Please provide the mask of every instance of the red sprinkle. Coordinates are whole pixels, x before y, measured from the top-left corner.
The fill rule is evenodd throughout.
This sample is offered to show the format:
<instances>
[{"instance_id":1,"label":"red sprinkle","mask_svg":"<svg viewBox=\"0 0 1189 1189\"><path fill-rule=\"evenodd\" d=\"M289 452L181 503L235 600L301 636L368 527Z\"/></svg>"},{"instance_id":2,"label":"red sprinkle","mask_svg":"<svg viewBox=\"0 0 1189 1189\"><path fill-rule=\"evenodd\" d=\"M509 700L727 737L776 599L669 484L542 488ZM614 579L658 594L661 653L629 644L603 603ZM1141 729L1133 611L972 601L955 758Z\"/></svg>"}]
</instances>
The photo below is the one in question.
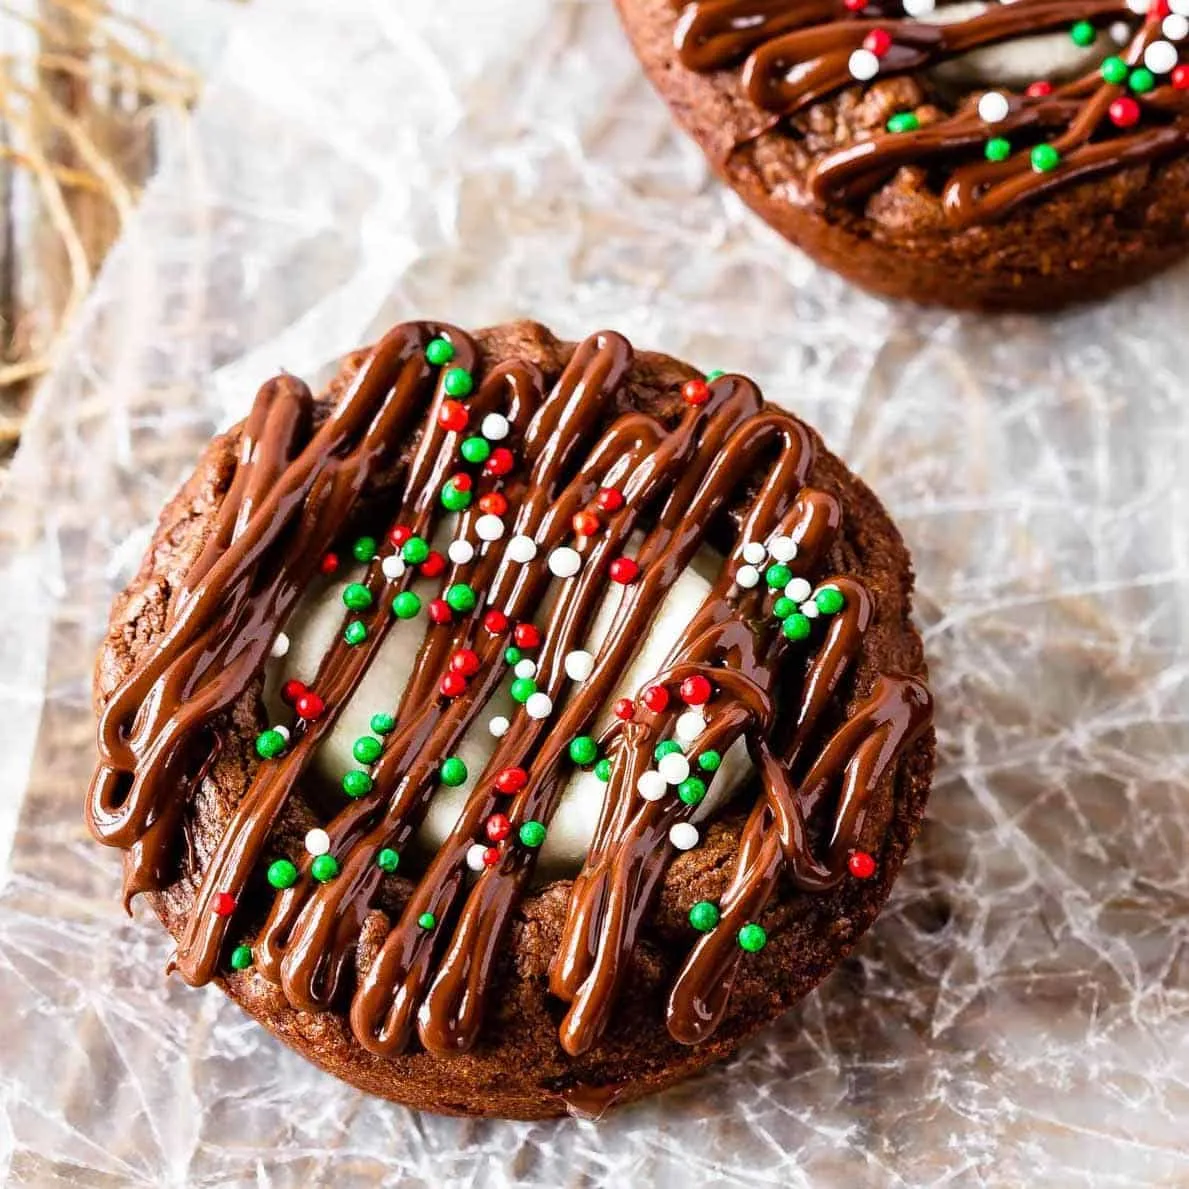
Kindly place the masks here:
<instances>
[{"instance_id":1,"label":"red sprinkle","mask_svg":"<svg viewBox=\"0 0 1189 1189\"><path fill-rule=\"evenodd\" d=\"M1053 89L1052 83L1044 80L1039 80L1029 85L1025 92L1028 97L1037 98L1048 96L1052 93Z\"/></svg>"},{"instance_id":2,"label":"red sprinkle","mask_svg":"<svg viewBox=\"0 0 1189 1189\"><path fill-rule=\"evenodd\" d=\"M1182 63L1173 70L1171 77L1171 85L1176 89L1181 90L1185 90L1189 89L1189 63Z\"/></svg>"},{"instance_id":3,"label":"red sprinkle","mask_svg":"<svg viewBox=\"0 0 1189 1189\"><path fill-rule=\"evenodd\" d=\"M460 696L466 689L467 684L465 676L458 672L448 672L442 679L440 685L440 691L444 697L453 698Z\"/></svg>"},{"instance_id":4,"label":"red sprinkle","mask_svg":"<svg viewBox=\"0 0 1189 1189\"><path fill-rule=\"evenodd\" d=\"M500 851L497 847L493 846L485 849L483 856L483 862L485 866L492 867L499 863L500 857Z\"/></svg>"},{"instance_id":5,"label":"red sprinkle","mask_svg":"<svg viewBox=\"0 0 1189 1189\"><path fill-rule=\"evenodd\" d=\"M538 628L530 623L518 623L515 628L513 634L514 644L523 649L533 649L539 646L541 642L541 634Z\"/></svg>"},{"instance_id":6,"label":"red sprinkle","mask_svg":"<svg viewBox=\"0 0 1189 1189\"><path fill-rule=\"evenodd\" d=\"M599 507L606 512L613 513L623 507L626 498L617 488L601 488L595 500Z\"/></svg>"},{"instance_id":7,"label":"red sprinkle","mask_svg":"<svg viewBox=\"0 0 1189 1189\"><path fill-rule=\"evenodd\" d=\"M1162 20L1171 13L1171 8L1167 0L1153 0L1150 4L1148 13L1149 17Z\"/></svg>"},{"instance_id":8,"label":"red sprinkle","mask_svg":"<svg viewBox=\"0 0 1189 1189\"><path fill-rule=\"evenodd\" d=\"M527 784L528 778L527 772L523 768L517 767L510 767L502 770L496 775L494 783L501 793L510 794L520 791Z\"/></svg>"},{"instance_id":9,"label":"red sprinkle","mask_svg":"<svg viewBox=\"0 0 1189 1189\"><path fill-rule=\"evenodd\" d=\"M473 481L470 475L462 472L452 475L448 481L458 492L466 492L470 491L473 485Z\"/></svg>"},{"instance_id":10,"label":"red sprinkle","mask_svg":"<svg viewBox=\"0 0 1189 1189\"><path fill-rule=\"evenodd\" d=\"M339 557L333 552L327 552L321 559L319 568L322 574L327 575L333 575L339 568Z\"/></svg>"},{"instance_id":11,"label":"red sprinkle","mask_svg":"<svg viewBox=\"0 0 1189 1189\"><path fill-rule=\"evenodd\" d=\"M281 695L283 701L290 705L295 705L297 701L306 691L304 683L296 679L292 679L285 682L282 688Z\"/></svg>"},{"instance_id":12,"label":"red sprinkle","mask_svg":"<svg viewBox=\"0 0 1189 1189\"><path fill-rule=\"evenodd\" d=\"M495 813L488 818L485 824L485 832L489 840L497 843L507 838L511 831L511 822L507 815L500 813Z\"/></svg>"},{"instance_id":13,"label":"red sprinkle","mask_svg":"<svg viewBox=\"0 0 1189 1189\"><path fill-rule=\"evenodd\" d=\"M431 599L427 609L429 617L434 624L444 624L452 622L452 613L451 609L444 599Z\"/></svg>"},{"instance_id":14,"label":"red sprinkle","mask_svg":"<svg viewBox=\"0 0 1189 1189\"><path fill-rule=\"evenodd\" d=\"M439 425L446 430L454 432L460 432L466 428L469 418L467 410L460 402L453 400L445 400L439 411Z\"/></svg>"},{"instance_id":15,"label":"red sprinkle","mask_svg":"<svg viewBox=\"0 0 1189 1189\"><path fill-rule=\"evenodd\" d=\"M600 522L597 516L592 511L584 510L574 515L572 523L576 535L588 537L597 533L600 528Z\"/></svg>"},{"instance_id":16,"label":"red sprinkle","mask_svg":"<svg viewBox=\"0 0 1189 1189\"><path fill-rule=\"evenodd\" d=\"M446 559L441 552L435 550L430 552L420 567L421 576L432 579L440 576L446 570Z\"/></svg>"},{"instance_id":17,"label":"red sprinkle","mask_svg":"<svg viewBox=\"0 0 1189 1189\"><path fill-rule=\"evenodd\" d=\"M399 548L411 537L412 533L411 529L406 526L397 524L393 526L388 533L389 540L392 545Z\"/></svg>"},{"instance_id":18,"label":"red sprinkle","mask_svg":"<svg viewBox=\"0 0 1189 1189\"><path fill-rule=\"evenodd\" d=\"M848 859L848 869L855 878L862 879L868 879L874 874L876 866L874 858L870 854L860 851L852 851Z\"/></svg>"},{"instance_id":19,"label":"red sprinkle","mask_svg":"<svg viewBox=\"0 0 1189 1189\"><path fill-rule=\"evenodd\" d=\"M500 634L506 630L509 622L508 617L501 611L493 609L486 613L483 620L483 627L490 633L494 635Z\"/></svg>"},{"instance_id":20,"label":"red sprinkle","mask_svg":"<svg viewBox=\"0 0 1189 1189\"><path fill-rule=\"evenodd\" d=\"M684 679L679 688L680 696L685 703L692 706L702 705L709 701L713 691L711 684L705 676L695 674Z\"/></svg>"},{"instance_id":21,"label":"red sprinkle","mask_svg":"<svg viewBox=\"0 0 1189 1189\"><path fill-rule=\"evenodd\" d=\"M1110 119L1116 126L1125 128L1134 126L1140 120L1141 110L1138 102L1128 96L1122 96L1112 102L1108 110Z\"/></svg>"},{"instance_id":22,"label":"red sprinkle","mask_svg":"<svg viewBox=\"0 0 1189 1189\"><path fill-rule=\"evenodd\" d=\"M307 720L316 720L322 715L325 709L325 703L321 696L312 691L306 690L295 700L295 708L300 717Z\"/></svg>"},{"instance_id":23,"label":"red sprinkle","mask_svg":"<svg viewBox=\"0 0 1189 1189\"><path fill-rule=\"evenodd\" d=\"M500 492L490 492L479 498L478 505L482 512L502 517L508 510L508 503L506 497Z\"/></svg>"},{"instance_id":24,"label":"red sprinkle","mask_svg":"<svg viewBox=\"0 0 1189 1189\"><path fill-rule=\"evenodd\" d=\"M471 676L477 673L480 667L480 662L476 653L469 649L461 649L453 654L450 663L451 669L465 677Z\"/></svg>"},{"instance_id":25,"label":"red sprinkle","mask_svg":"<svg viewBox=\"0 0 1189 1189\"><path fill-rule=\"evenodd\" d=\"M709 386L702 380L690 380L683 385L681 392L683 400L694 407L704 404L708 401L710 394Z\"/></svg>"},{"instance_id":26,"label":"red sprinkle","mask_svg":"<svg viewBox=\"0 0 1189 1189\"><path fill-rule=\"evenodd\" d=\"M844 0L844 7L851 12L861 12L867 7L867 0Z\"/></svg>"},{"instance_id":27,"label":"red sprinkle","mask_svg":"<svg viewBox=\"0 0 1189 1189\"><path fill-rule=\"evenodd\" d=\"M507 474L513 469L515 460L511 451L505 447L497 447L492 451L485 464L484 470L491 475L500 476Z\"/></svg>"},{"instance_id":28,"label":"red sprinkle","mask_svg":"<svg viewBox=\"0 0 1189 1189\"><path fill-rule=\"evenodd\" d=\"M892 35L885 29L881 27L870 31L864 39L862 47L879 57L883 57L888 52L892 45Z\"/></svg>"},{"instance_id":29,"label":"red sprinkle","mask_svg":"<svg viewBox=\"0 0 1189 1189\"><path fill-rule=\"evenodd\" d=\"M620 698L614 704L613 711L616 717L624 721L631 721L634 716L635 706L631 698Z\"/></svg>"},{"instance_id":30,"label":"red sprinkle","mask_svg":"<svg viewBox=\"0 0 1189 1189\"><path fill-rule=\"evenodd\" d=\"M643 692L641 700L648 709L655 713L661 713L666 709L669 703L669 693L664 686L654 685L649 687Z\"/></svg>"},{"instance_id":31,"label":"red sprinkle","mask_svg":"<svg viewBox=\"0 0 1189 1189\"><path fill-rule=\"evenodd\" d=\"M613 582L626 585L634 582L639 574L639 566L635 560L627 557L620 557L612 561L609 568L609 575Z\"/></svg>"},{"instance_id":32,"label":"red sprinkle","mask_svg":"<svg viewBox=\"0 0 1189 1189\"><path fill-rule=\"evenodd\" d=\"M222 891L215 894L212 899L211 906L215 915L224 917L229 916L235 911L237 904L236 898L229 892Z\"/></svg>"}]
</instances>

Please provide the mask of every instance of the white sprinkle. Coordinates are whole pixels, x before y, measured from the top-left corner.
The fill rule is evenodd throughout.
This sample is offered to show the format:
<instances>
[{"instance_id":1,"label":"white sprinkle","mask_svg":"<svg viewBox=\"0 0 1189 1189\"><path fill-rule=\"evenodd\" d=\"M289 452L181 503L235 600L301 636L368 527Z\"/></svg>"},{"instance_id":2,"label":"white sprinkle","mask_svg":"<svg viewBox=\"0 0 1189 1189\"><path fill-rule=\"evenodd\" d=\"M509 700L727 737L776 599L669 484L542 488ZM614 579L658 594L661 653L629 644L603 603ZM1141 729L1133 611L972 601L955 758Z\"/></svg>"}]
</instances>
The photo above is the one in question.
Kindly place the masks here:
<instances>
[{"instance_id":1,"label":"white sprinkle","mask_svg":"<svg viewBox=\"0 0 1189 1189\"><path fill-rule=\"evenodd\" d=\"M662 757L657 766L657 770L667 784L678 785L689 777L690 767L688 759L681 752L672 752Z\"/></svg>"},{"instance_id":2,"label":"white sprinkle","mask_svg":"<svg viewBox=\"0 0 1189 1189\"><path fill-rule=\"evenodd\" d=\"M277 724L273 728L278 734L282 736L286 743L288 743L290 739L290 732L288 728L281 724Z\"/></svg>"},{"instance_id":3,"label":"white sprinkle","mask_svg":"<svg viewBox=\"0 0 1189 1189\"><path fill-rule=\"evenodd\" d=\"M463 539L456 539L450 543L447 553L451 562L461 565L466 564L473 559L475 551L474 547L470 542Z\"/></svg>"},{"instance_id":4,"label":"white sprinkle","mask_svg":"<svg viewBox=\"0 0 1189 1189\"><path fill-rule=\"evenodd\" d=\"M466 853L466 861L467 865L472 871L479 872L483 871L486 865L484 861L484 857L486 849L482 844L476 843L469 847Z\"/></svg>"},{"instance_id":5,"label":"white sprinkle","mask_svg":"<svg viewBox=\"0 0 1189 1189\"><path fill-rule=\"evenodd\" d=\"M665 795L667 788L667 784L660 772L655 770L647 770L637 779L637 790L642 798L649 801L657 801Z\"/></svg>"},{"instance_id":6,"label":"white sprinkle","mask_svg":"<svg viewBox=\"0 0 1189 1189\"><path fill-rule=\"evenodd\" d=\"M1169 0L1169 7L1172 13L1189 17L1189 0Z\"/></svg>"},{"instance_id":7,"label":"white sprinkle","mask_svg":"<svg viewBox=\"0 0 1189 1189\"><path fill-rule=\"evenodd\" d=\"M767 551L762 543L757 541L749 541L743 547L741 552L744 561L753 565L759 565L763 563L767 555Z\"/></svg>"},{"instance_id":8,"label":"white sprinkle","mask_svg":"<svg viewBox=\"0 0 1189 1189\"><path fill-rule=\"evenodd\" d=\"M488 727L489 733L496 738L501 738L506 734L510 726L509 719L503 716L494 716L489 722Z\"/></svg>"},{"instance_id":9,"label":"white sprinkle","mask_svg":"<svg viewBox=\"0 0 1189 1189\"><path fill-rule=\"evenodd\" d=\"M394 553L385 557L380 566L385 577L391 581L398 579L406 573L406 564L398 554Z\"/></svg>"},{"instance_id":10,"label":"white sprinkle","mask_svg":"<svg viewBox=\"0 0 1189 1189\"><path fill-rule=\"evenodd\" d=\"M535 676L537 669L536 663L532 659L525 658L518 662L514 667L514 675L518 678L531 678Z\"/></svg>"},{"instance_id":11,"label":"white sprinkle","mask_svg":"<svg viewBox=\"0 0 1189 1189\"><path fill-rule=\"evenodd\" d=\"M1129 10L1137 15L1146 16L1149 8L1150 0L1126 0L1126 5Z\"/></svg>"},{"instance_id":12,"label":"white sprinkle","mask_svg":"<svg viewBox=\"0 0 1189 1189\"><path fill-rule=\"evenodd\" d=\"M504 535L505 527L503 521L498 515L488 513L480 516L475 525L476 533L482 541L497 541Z\"/></svg>"},{"instance_id":13,"label":"white sprinkle","mask_svg":"<svg viewBox=\"0 0 1189 1189\"><path fill-rule=\"evenodd\" d=\"M285 656L288 652L290 648L290 637L281 631L276 637L271 647L271 655L275 658L280 658Z\"/></svg>"},{"instance_id":14,"label":"white sprinkle","mask_svg":"<svg viewBox=\"0 0 1189 1189\"><path fill-rule=\"evenodd\" d=\"M328 834L323 828L313 828L305 835L305 848L310 855L317 856L328 853L330 849L330 839Z\"/></svg>"},{"instance_id":15,"label":"white sprinkle","mask_svg":"<svg viewBox=\"0 0 1189 1189\"><path fill-rule=\"evenodd\" d=\"M755 566L749 565L743 565L737 570L735 578L737 584L741 587L748 589L755 587L759 583L760 575L758 570Z\"/></svg>"},{"instance_id":16,"label":"white sprinkle","mask_svg":"<svg viewBox=\"0 0 1189 1189\"><path fill-rule=\"evenodd\" d=\"M990 91L982 95L978 103L978 114L981 120L987 123L997 123L1007 118L1010 110L1009 102L1006 96L997 91Z\"/></svg>"},{"instance_id":17,"label":"white sprinkle","mask_svg":"<svg viewBox=\"0 0 1189 1189\"><path fill-rule=\"evenodd\" d=\"M903 5L906 16L918 18L926 15L934 10L936 0L904 0Z\"/></svg>"},{"instance_id":18,"label":"white sprinkle","mask_svg":"<svg viewBox=\"0 0 1189 1189\"><path fill-rule=\"evenodd\" d=\"M678 822L671 827L669 833L669 839L672 845L678 850L687 851L697 846L700 839L698 829L690 822Z\"/></svg>"},{"instance_id":19,"label":"white sprinkle","mask_svg":"<svg viewBox=\"0 0 1189 1189\"><path fill-rule=\"evenodd\" d=\"M695 710L688 710L679 716L675 725L675 733L678 739L684 742L692 742L703 732L706 726L706 722L701 713Z\"/></svg>"},{"instance_id":20,"label":"white sprinkle","mask_svg":"<svg viewBox=\"0 0 1189 1189\"><path fill-rule=\"evenodd\" d=\"M510 429L510 424L507 418L497 413L489 413L482 420L480 430L483 437L489 440L496 441L502 440L508 436Z\"/></svg>"},{"instance_id":21,"label":"white sprinkle","mask_svg":"<svg viewBox=\"0 0 1189 1189\"><path fill-rule=\"evenodd\" d=\"M1132 40L1133 32L1131 25L1124 21L1116 21L1110 25L1108 32L1111 39L1115 44L1121 46L1126 45Z\"/></svg>"},{"instance_id":22,"label":"white sprinkle","mask_svg":"<svg viewBox=\"0 0 1189 1189\"><path fill-rule=\"evenodd\" d=\"M786 536L778 536L770 543L770 551L775 561L783 563L792 560L797 556L798 548L793 538Z\"/></svg>"},{"instance_id":23,"label":"white sprinkle","mask_svg":"<svg viewBox=\"0 0 1189 1189\"><path fill-rule=\"evenodd\" d=\"M566 674L574 681L584 681L590 676L594 666L594 657L590 652L583 650L576 650L567 654L564 663Z\"/></svg>"},{"instance_id":24,"label":"white sprinkle","mask_svg":"<svg viewBox=\"0 0 1189 1189\"><path fill-rule=\"evenodd\" d=\"M859 81L867 81L875 77L879 71L879 58L871 51L864 49L858 49L851 54L848 63L848 69L853 78Z\"/></svg>"},{"instance_id":25,"label":"white sprinkle","mask_svg":"<svg viewBox=\"0 0 1189 1189\"><path fill-rule=\"evenodd\" d=\"M525 709L530 718L541 720L546 718L552 713L553 705L551 698L546 693L538 692L531 695L525 704Z\"/></svg>"},{"instance_id":26,"label":"white sprinkle","mask_svg":"<svg viewBox=\"0 0 1189 1189\"><path fill-rule=\"evenodd\" d=\"M1189 37L1189 17L1174 13L1164 18L1162 25L1163 36L1173 42L1179 42Z\"/></svg>"},{"instance_id":27,"label":"white sprinkle","mask_svg":"<svg viewBox=\"0 0 1189 1189\"><path fill-rule=\"evenodd\" d=\"M800 605L799 611L808 618L813 620L821 614L815 602L811 599Z\"/></svg>"},{"instance_id":28,"label":"white sprinkle","mask_svg":"<svg viewBox=\"0 0 1189 1189\"><path fill-rule=\"evenodd\" d=\"M516 535L509 540L505 553L509 560L518 563L529 563L537 556L537 546L533 539L525 535Z\"/></svg>"},{"instance_id":29,"label":"white sprinkle","mask_svg":"<svg viewBox=\"0 0 1189 1189\"><path fill-rule=\"evenodd\" d=\"M811 584L802 577L794 577L786 586L784 590L785 596L798 603L810 598L812 591Z\"/></svg>"},{"instance_id":30,"label":"white sprinkle","mask_svg":"<svg viewBox=\"0 0 1189 1189\"><path fill-rule=\"evenodd\" d=\"M548 559L549 570L557 577L567 578L577 574L581 566L581 557L575 550L567 546L563 546L553 550Z\"/></svg>"},{"instance_id":31,"label":"white sprinkle","mask_svg":"<svg viewBox=\"0 0 1189 1189\"><path fill-rule=\"evenodd\" d=\"M1171 72L1178 63L1179 56L1176 47L1168 41L1160 40L1154 42L1147 46L1144 52L1144 63L1154 74L1166 74Z\"/></svg>"}]
</instances>

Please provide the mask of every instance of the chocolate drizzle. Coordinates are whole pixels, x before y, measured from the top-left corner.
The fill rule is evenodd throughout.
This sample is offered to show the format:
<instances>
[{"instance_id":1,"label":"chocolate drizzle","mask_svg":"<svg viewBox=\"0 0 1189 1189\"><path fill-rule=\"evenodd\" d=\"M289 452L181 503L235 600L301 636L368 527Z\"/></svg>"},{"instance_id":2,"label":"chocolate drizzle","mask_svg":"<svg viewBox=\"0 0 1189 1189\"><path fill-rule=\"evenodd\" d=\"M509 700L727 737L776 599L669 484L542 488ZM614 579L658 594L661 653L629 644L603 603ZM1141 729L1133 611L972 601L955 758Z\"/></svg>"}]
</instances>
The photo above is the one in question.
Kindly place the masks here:
<instances>
[{"instance_id":1,"label":"chocolate drizzle","mask_svg":"<svg viewBox=\"0 0 1189 1189\"><path fill-rule=\"evenodd\" d=\"M496 540L444 574L442 588L465 582L482 595L477 609L428 626L366 795L330 808L324 825L339 872L326 883L312 877L313 855L296 856L298 882L272 893L261 874L276 854L275 830L294 796L317 805L305 790L310 762L393 626L392 598L419 579L413 566L391 579L383 562L398 546L383 544L363 579L373 598L362 643L336 639L311 682L326 704L316 719L296 718L284 753L261 762L200 871L183 844L185 807L217 754L227 712L258 680L271 648L325 553L350 527L382 474L392 522L427 540L446 515L437 496L455 467L462 435L443 427L444 376L425 359L430 340L445 339L468 375L478 366L477 347L452 326L416 322L394 328L369 355L338 404L321 423L309 388L287 375L264 384L241 431L236 468L205 545L170 604L168 623L104 707L87 819L98 840L126 850L124 898L190 877L194 896L173 966L192 985L216 978L245 931L246 891L273 899L253 942L257 970L299 1011L346 1010L358 1043L380 1056L403 1052L415 1039L438 1056L469 1050L479 1036L494 968L535 868L536 850L511 838L494 864L472 877L465 860L495 811L518 823L551 821L572 765L569 740L596 730L620 678L667 592L727 510L743 509L736 548L651 684L671 693L670 705L607 726L598 742L613 765L595 837L572 890L550 989L569 1005L559 1035L571 1055L589 1050L606 1030L673 850L668 831L695 811L675 795L645 801L636 789L658 743L672 736L682 681L699 674L713 687L698 750L745 742L763 789L748 821L718 927L693 944L675 979L667 1011L669 1032L685 1044L705 1039L722 1018L743 952L734 940L740 926L759 917L782 878L811 893L843 880L872 796L931 718L929 693L914 676L881 676L847 720L836 724L839 688L857 659L874 612L869 592L845 573L818 580L843 598L842 609L820 625L820 642L788 640L771 608L780 591L740 583L739 545L788 537L796 544L795 575L820 577L841 527L842 509L833 495L807 486L814 438L796 418L766 406L750 380L724 375L674 419L613 410L634 358L623 337L604 331L581 343L551 391L535 365L514 360L489 368L468 403L470 416L505 415L518 465L477 479L477 492L507 499L508 532L537 542L536 558L514 562ZM438 784L438 771L507 674L505 651L514 623L531 620L557 584L538 656L536 680L555 708L546 718L517 713L448 835L394 920L382 915L380 849L403 851L418 828ZM639 580L622 587L612 627L585 682L571 681L564 660L580 646L607 590L609 568L638 533ZM624 495L599 534L575 538L574 520L608 486ZM460 697L438 691L451 656L472 649L479 666ZM548 555L560 546L577 550L582 566L572 577L554 577ZM455 537L477 540L475 505L453 522ZM528 774L518 791L501 793L494 777L512 767ZM493 626L486 608L507 613ZM369 959L357 957L366 930ZM417 440L405 464L401 445Z\"/></svg>"},{"instance_id":2,"label":"chocolate drizzle","mask_svg":"<svg viewBox=\"0 0 1189 1189\"><path fill-rule=\"evenodd\" d=\"M940 198L948 224L957 228L993 221L1020 205L1077 181L1175 155L1189 148L1189 91L1165 82L1142 96L1143 120L1136 126L1117 127L1110 118L1111 103L1129 93L1127 83L1110 84L1096 71L1042 94L1008 94L1008 116L991 124L981 118L973 95L947 116L931 106L919 129L875 134L817 157L808 177L810 194L815 203L866 198L906 165L947 171ZM1156 2L1142 24L1122 0L1013 0L965 20L935 25L908 18L898 2L877 0L853 15L841 0L695 0L684 5L675 40L683 65L704 74L741 65L741 81L749 100L776 123L795 117L811 105L859 83L849 70L850 57L875 29L891 37L874 82L918 72L982 47L1035 34L1067 30L1078 20L1102 26L1119 21L1139 23L1131 42L1118 53L1130 67L1141 63L1147 46L1161 37L1161 18L1168 11ZM1022 146L1047 141L1061 156L1055 168L1037 171ZM1015 151L1003 160L985 160L984 149L990 137L1010 137Z\"/></svg>"}]
</instances>

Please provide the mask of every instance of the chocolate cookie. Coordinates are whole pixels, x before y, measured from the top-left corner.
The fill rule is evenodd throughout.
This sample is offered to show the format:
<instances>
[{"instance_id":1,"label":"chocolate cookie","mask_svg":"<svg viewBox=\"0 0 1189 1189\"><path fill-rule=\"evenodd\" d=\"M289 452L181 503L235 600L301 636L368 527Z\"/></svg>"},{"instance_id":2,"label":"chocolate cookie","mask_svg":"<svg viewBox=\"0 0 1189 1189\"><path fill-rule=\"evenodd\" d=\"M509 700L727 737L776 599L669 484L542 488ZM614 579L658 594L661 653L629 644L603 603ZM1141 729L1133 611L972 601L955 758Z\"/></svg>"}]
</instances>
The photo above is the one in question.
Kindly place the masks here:
<instances>
[{"instance_id":1,"label":"chocolate cookie","mask_svg":"<svg viewBox=\"0 0 1189 1189\"><path fill-rule=\"evenodd\" d=\"M765 220L816 259L876 293L957 307L1037 310L1096 297L1155 272L1185 254L1189 243L1189 0L962 0L942 5L926 0L617 0L626 28L650 77L721 176Z\"/></svg>"},{"instance_id":2,"label":"chocolate cookie","mask_svg":"<svg viewBox=\"0 0 1189 1189\"><path fill-rule=\"evenodd\" d=\"M665 1086L724 1056L822 980L879 913L921 820L934 764L922 641L910 623L911 566L902 541L876 498L793 416L765 403L750 379L696 371L603 331L574 346L527 322L469 334L441 323L409 323L349 359L321 399L290 374L264 384L246 421L215 440L163 516L138 576L116 601L95 676L100 760L86 808L95 838L125 851L124 899L142 892L177 942L171 968L194 986L213 981L275 1034L325 1069L372 1093L433 1111L526 1118L598 1111Z\"/></svg>"}]
</instances>

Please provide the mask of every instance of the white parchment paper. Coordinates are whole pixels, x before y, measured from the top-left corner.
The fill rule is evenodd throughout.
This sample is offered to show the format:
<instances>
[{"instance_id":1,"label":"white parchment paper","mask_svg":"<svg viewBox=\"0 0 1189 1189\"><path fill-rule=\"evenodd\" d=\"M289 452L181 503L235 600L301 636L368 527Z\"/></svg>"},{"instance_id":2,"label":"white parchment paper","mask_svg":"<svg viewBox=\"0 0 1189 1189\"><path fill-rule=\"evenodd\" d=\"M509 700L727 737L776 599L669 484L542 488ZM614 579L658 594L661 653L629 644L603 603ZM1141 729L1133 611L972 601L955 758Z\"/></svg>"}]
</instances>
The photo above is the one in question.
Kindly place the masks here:
<instances>
[{"instance_id":1,"label":"white parchment paper","mask_svg":"<svg viewBox=\"0 0 1189 1189\"><path fill-rule=\"evenodd\" d=\"M167 133L161 170L48 381L0 511L0 1180L22 1185L779 1186L1189 1184L1189 697L1189 272L1184 267L1107 305L1050 319L961 317L881 304L808 264L717 186L642 78L606 0L255 0L234 16L195 122ZM152 920L124 920L117 905L118 857L86 839L80 807L93 752L88 673L110 599L137 564L150 523L213 429L245 412L257 384L281 366L308 376L395 320L423 315L475 326L531 315L574 337L612 325L643 346L756 376L769 397L804 414L887 501L913 549L939 713L940 763L928 824L888 910L854 956L799 1008L714 1073L594 1124L470 1122L424 1116L362 1096L292 1056L221 997L162 979L169 946ZM174 28L206 19L197 2L173 7Z\"/></svg>"}]
</instances>

